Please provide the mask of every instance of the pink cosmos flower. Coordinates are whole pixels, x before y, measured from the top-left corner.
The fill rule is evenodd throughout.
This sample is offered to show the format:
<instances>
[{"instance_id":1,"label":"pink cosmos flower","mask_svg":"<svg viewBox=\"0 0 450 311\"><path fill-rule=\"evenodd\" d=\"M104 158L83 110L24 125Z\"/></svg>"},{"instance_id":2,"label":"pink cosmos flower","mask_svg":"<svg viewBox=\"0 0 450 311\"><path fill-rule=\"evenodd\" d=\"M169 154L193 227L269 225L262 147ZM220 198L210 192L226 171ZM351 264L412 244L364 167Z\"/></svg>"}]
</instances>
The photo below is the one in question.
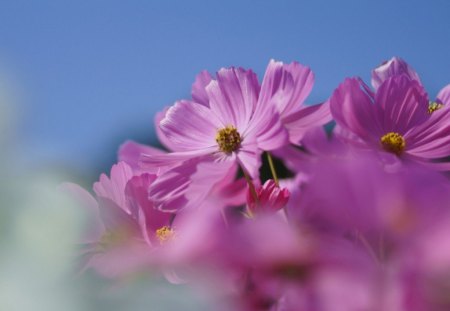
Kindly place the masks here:
<instances>
[{"instance_id":1,"label":"pink cosmos flower","mask_svg":"<svg viewBox=\"0 0 450 311\"><path fill-rule=\"evenodd\" d=\"M425 164L450 155L450 109L430 110L429 101L423 88L417 80L412 80L405 74L389 76L377 89L375 95L360 79L354 78L345 80L335 91L330 100L330 108L338 126L340 137L355 146L382 151L385 158L390 154L390 160L401 159L407 161L413 161ZM446 165L438 165L447 170Z\"/></svg>"},{"instance_id":2,"label":"pink cosmos flower","mask_svg":"<svg viewBox=\"0 0 450 311\"><path fill-rule=\"evenodd\" d=\"M143 169L170 166L169 170L161 174L149 190L150 197L157 202L159 208L169 210L176 210L185 206L188 199L185 195L188 189L196 188L202 198L229 172L235 170L237 164L252 178L259 176L260 156L263 150L272 150L280 147L287 143L287 133L280 122L279 116L274 107L270 107L260 101L260 89L256 76L252 71L239 68L220 69L215 80L211 80L204 90L203 95L208 97L208 106L205 102L199 103L183 100L168 109L159 125L161 134L170 146L177 148L175 152L160 155L150 154L141 155ZM194 200L190 205L195 205L201 198L190 191ZM179 201L174 201L176 196Z\"/></svg>"},{"instance_id":3,"label":"pink cosmos flower","mask_svg":"<svg viewBox=\"0 0 450 311\"><path fill-rule=\"evenodd\" d=\"M259 100L259 85L255 74L249 70L231 68L229 69L221 69L217 74L217 79L210 81L205 90L209 100L209 106L186 100L180 101L166 111L165 118L160 121L160 130L171 144L175 144L178 151L159 156L155 155L143 155L143 162L145 166L160 165L166 165L173 162L178 163L191 159L203 157L210 159L220 159L224 162L238 162L243 169L253 177L257 176L260 163L259 154L264 150L273 150L285 144L287 136L279 121L279 117L274 108L265 107Z\"/></svg>"},{"instance_id":4,"label":"pink cosmos flower","mask_svg":"<svg viewBox=\"0 0 450 311\"><path fill-rule=\"evenodd\" d=\"M85 261L84 269L93 268L104 276L114 277L129 273L142 268L149 264L151 257L151 248L157 246L166 239L170 237L172 214L161 212L153 208L152 202L148 200L147 189L156 176L147 173L135 176L132 169L124 162L120 162L112 167L110 177L102 174L99 181L94 184L94 190L97 196L97 201L85 190L74 184L67 184L63 186L80 202L79 206L86 210L89 222L82 239Z\"/></svg>"}]
</instances>

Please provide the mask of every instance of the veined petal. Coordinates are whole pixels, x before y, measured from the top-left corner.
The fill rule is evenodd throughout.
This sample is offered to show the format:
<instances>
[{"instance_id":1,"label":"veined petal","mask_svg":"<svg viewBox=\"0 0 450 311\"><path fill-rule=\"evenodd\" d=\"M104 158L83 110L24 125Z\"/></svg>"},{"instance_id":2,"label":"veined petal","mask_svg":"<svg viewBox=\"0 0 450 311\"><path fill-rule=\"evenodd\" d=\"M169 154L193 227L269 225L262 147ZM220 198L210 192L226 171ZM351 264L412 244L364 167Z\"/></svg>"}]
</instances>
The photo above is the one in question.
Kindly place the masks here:
<instances>
[{"instance_id":1,"label":"veined petal","mask_svg":"<svg viewBox=\"0 0 450 311\"><path fill-rule=\"evenodd\" d=\"M428 107L428 99L421 85L416 80L411 80L404 75L391 77L385 80L378 90L375 97L376 106L379 116L384 118L380 120L383 129L385 133L392 132L396 132L403 135L416 126L422 123L429 118Z\"/></svg>"},{"instance_id":2,"label":"veined petal","mask_svg":"<svg viewBox=\"0 0 450 311\"><path fill-rule=\"evenodd\" d=\"M406 75L410 79L418 81L420 85L421 83L420 78L415 70L407 63L402 59L397 57L393 57L388 61L383 62L383 63L372 71L372 85L374 89L378 89L378 88L384 81L393 76L402 75Z\"/></svg>"},{"instance_id":3,"label":"veined petal","mask_svg":"<svg viewBox=\"0 0 450 311\"><path fill-rule=\"evenodd\" d=\"M217 80L212 80L206 88L209 99L210 108L220 120L223 127L231 125L242 131L247 126L252 115L256 104L259 92L259 86L256 75L250 70L245 70L241 68L230 68L228 69L221 69L217 74Z\"/></svg>"},{"instance_id":4,"label":"veined petal","mask_svg":"<svg viewBox=\"0 0 450 311\"><path fill-rule=\"evenodd\" d=\"M221 127L221 123L214 113L209 108L199 104L184 100L178 102L168 110L165 117L160 123L160 128L163 133L171 143L177 145L177 150L190 151L202 149L216 145L215 137L218 129Z\"/></svg>"},{"instance_id":5,"label":"veined petal","mask_svg":"<svg viewBox=\"0 0 450 311\"><path fill-rule=\"evenodd\" d=\"M261 156L262 150L258 148L256 144L251 142L245 143L245 140L244 143L240 150L236 154L237 160L241 167L243 169L249 174L252 179L259 179L259 169L261 165Z\"/></svg>"},{"instance_id":6,"label":"veined petal","mask_svg":"<svg viewBox=\"0 0 450 311\"><path fill-rule=\"evenodd\" d=\"M282 118L286 117L300 108L304 101L311 91L314 83L314 73L307 67L295 62L288 64L271 60L266 70L262 84L259 100L260 104L265 103L269 105L275 105Z\"/></svg>"},{"instance_id":7,"label":"veined petal","mask_svg":"<svg viewBox=\"0 0 450 311\"><path fill-rule=\"evenodd\" d=\"M330 110L338 125L347 130L355 134L362 139L366 141L370 141L378 143L379 137L382 132L373 103L373 94L368 91L368 87L358 78L349 78L339 85L330 98Z\"/></svg>"},{"instance_id":8,"label":"veined petal","mask_svg":"<svg viewBox=\"0 0 450 311\"><path fill-rule=\"evenodd\" d=\"M447 106L450 106L450 84L449 84L446 86L438 93L437 98L438 101Z\"/></svg>"},{"instance_id":9,"label":"veined petal","mask_svg":"<svg viewBox=\"0 0 450 311\"><path fill-rule=\"evenodd\" d=\"M192 86L192 98L194 102L201 104L205 106L209 107L209 99L205 89L212 79L211 75L205 70L204 70L197 75L195 81Z\"/></svg>"},{"instance_id":10,"label":"veined petal","mask_svg":"<svg viewBox=\"0 0 450 311\"><path fill-rule=\"evenodd\" d=\"M100 180L93 185L93 189L99 198L105 198L110 200L118 206L128 213L130 212L126 202L125 193L125 188L127 183L133 176L133 172L130 166L124 162L120 162L112 166L109 179L105 174L100 175Z\"/></svg>"},{"instance_id":11,"label":"veined petal","mask_svg":"<svg viewBox=\"0 0 450 311\"><path fill-rule=\"evenodd\" d=\"M316 127L321 126L331 121L332 117L329 106L329 101L321 104L309 106L305 106L301 109L283 119L282 118L282 122L288 130L290 142L294 144L299 144L300 141L306 133L309 130Z\"/></svg>"},{"instance_id":12,"label":"veined petal","mask_svg":"<svg viewBox=\"0 0 450 311\"><path fill-rule=\"evenodd\" d=\"M161 111L156 113L154 120L155 127L155 131L158 139L161 144L170 151L182 151L184 150L177 145L179 144L174 143L169 139L166 136L161 129L160 126L161 121L164 119L170 107L166 107Z\"/></svg>"},{"instance_id":13,"label":"veined petal","mask_svg":"<svg viewBox=\"0 0 450 311\"><path fill-rule=\"evenodd\" d=\"M139 164L140 158L142 154L151 155L158 155L165 154L165 152L154 147L145 145L132 141L127 141L119 147L118 160L127 163L132 169L136 173L140 173L142 172L141 168ZM157 172L157 168L155 166L152 170L147 168L146 172L153 173Z\"/></svg>"},{"instance_id":14,"label":"veined petal","mask_svg":"<svg viewBox=\"0 0 450 311\"><path fill-rule=\"evenodd\" d=\"M202 200L208 195L212 188L226 176L228 172L235 162L232 156L223 156L219 158L211 155L203 158L198 158L183 162L178 166L171 169L159 176L149 189L149 196L155 203L155 207L161 210L168 211L176 211L183 208L194 206L199 206Z\"/></svg>"},{"instance_id":15,"label":"veined petal","mask_svg":"<svg viewBox=\"0 0 450 311\"><path fill-rule=\"evenodd\" d=\"M179 152L166 153L162 154L141 154L139 165L143 168L147 170L148 168L151 171L157 170L158 175L159 174L171 167L175 166L181 163L181 162L200 157L217 151L218 147L217 146L213 146L207 148L189 151Z\"/></svg>"}]
</instances>

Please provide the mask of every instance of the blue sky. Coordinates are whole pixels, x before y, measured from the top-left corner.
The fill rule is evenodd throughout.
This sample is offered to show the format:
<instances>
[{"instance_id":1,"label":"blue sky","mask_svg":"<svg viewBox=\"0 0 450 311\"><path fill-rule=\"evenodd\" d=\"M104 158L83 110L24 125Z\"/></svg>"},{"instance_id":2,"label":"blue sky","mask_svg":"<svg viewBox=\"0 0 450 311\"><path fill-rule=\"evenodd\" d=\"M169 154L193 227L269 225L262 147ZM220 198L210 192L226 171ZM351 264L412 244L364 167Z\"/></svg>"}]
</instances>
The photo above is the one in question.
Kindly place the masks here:
<instances>
[{"instance_id":1,"label":"blue sky","mask_svg":"<svg viewBox=\"0 0 450 311\"><path fill-rule=\"evenodd\" d=\"M115 1L16 1L0 2L0 76L9 78L18 94L19 122L18 147L26 159L37 165L55 163L81 170L96 169L104 163L112 164L119 143L129 138L148 143L154 136L152 123L155 112L179 99L190 97L190 87L196 74L204 68L213 72L220 68L233 65L252 68L261 76L270 58L287 62L296 60L311 67L316 74L316 84L307 102L314 103L325 100L345 77L359 75L368 81L371 68L394 55L402 57L415 67L432 97L450 81L450 2L446 0L422 1L411 0L385 1L346 0L336 1Z\"/></svg>"}]
</instances>

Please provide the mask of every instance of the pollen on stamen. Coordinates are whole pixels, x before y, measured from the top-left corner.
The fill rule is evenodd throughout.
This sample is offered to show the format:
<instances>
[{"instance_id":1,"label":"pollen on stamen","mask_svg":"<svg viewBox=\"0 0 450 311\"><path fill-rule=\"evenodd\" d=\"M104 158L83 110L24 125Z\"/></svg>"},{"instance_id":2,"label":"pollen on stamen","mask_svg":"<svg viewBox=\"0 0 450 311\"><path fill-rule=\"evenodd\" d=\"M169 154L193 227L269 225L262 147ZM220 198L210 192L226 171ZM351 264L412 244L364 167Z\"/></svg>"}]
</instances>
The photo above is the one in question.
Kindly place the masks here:
<instances>
[{"instance_id":1,"label":"pollen on stamen","mask_svg":"<svg viewBox=\"0 0 450 311\"><path fill-rule=\"evenodd\" d=\"M240 146L242 139L239 132L238 133L237 129L232 126L228 126L224 128L219 130L216 135L216 141L219 147L220 151L227 153L230 153L237 150Z\"/></svg>"},{"instance_id":2,"label":"pollen on stamen","mask_svg":"<svg viewBox=\"0 0 450 311\"><path fill-rule=\"evenodd\" d=\"M383 148L387 151L400 155L403 151L406 145L406 142L402 135L398 133L394 132L390 132L381 137L380 141Z\"/></svg>"},{"instance_id":3,"label":"pollen on stamen","mask_svg":"<svg viewBox=\"0 0 450 311\"><path fill-rule=\"evenodd\" d=\"M430 114L437 110L442 109L444 105L440 103L436 102L430 102L428 108L428 113Z\"/></svg>"},{"instance_id":4,"label":"pollen on stamen","mask_svg":"<svg viewBox=\"0 0 450 311\"><path fill-rule=\"evenodd\" d=\"M173 229L168 226L164 226L156 230L156 237L160 240L158 241L162 244L170 240L174 237L175 233Z\"/></svg>"}]
</instances>

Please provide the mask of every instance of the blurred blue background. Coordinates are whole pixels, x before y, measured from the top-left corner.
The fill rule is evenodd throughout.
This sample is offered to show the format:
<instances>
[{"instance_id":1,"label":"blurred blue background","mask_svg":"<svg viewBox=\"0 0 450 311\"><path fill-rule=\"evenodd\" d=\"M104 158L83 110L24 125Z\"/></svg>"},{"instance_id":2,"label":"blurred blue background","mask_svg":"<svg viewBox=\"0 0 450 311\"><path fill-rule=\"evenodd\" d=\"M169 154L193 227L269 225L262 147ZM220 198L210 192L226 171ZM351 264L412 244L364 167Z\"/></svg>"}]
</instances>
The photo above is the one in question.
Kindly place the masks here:
<instances>
[{"instance_id":1,"label":"blurred blue background","mask_svg":"<svg viewBox=\"0 0 450 311\"><path fill-rule=\"evenodd\" d=\"M14 105L18 128L13 140L25 167L62 166L83 175L96 175L101 171L106 171L115 159L117 147L127 138L147 143L154 141L153 118L155 112L181 98L190 97L190 87L196 74L204 69L214 72L220 68L232 65L253 68L261 77L270 58L289 62L296 60L311 67L316 75L316 83L308 103L324 101L345 77L359 75L369 82L370 70L383 61L395 55L404 58L418 71L431 96L435 96L439 89L450 82L450 2L446 0L422 1L369 1L361 0L321 1L130 1L17 1L0 2L0 87Z\"/></svg>"}]
</instances>

